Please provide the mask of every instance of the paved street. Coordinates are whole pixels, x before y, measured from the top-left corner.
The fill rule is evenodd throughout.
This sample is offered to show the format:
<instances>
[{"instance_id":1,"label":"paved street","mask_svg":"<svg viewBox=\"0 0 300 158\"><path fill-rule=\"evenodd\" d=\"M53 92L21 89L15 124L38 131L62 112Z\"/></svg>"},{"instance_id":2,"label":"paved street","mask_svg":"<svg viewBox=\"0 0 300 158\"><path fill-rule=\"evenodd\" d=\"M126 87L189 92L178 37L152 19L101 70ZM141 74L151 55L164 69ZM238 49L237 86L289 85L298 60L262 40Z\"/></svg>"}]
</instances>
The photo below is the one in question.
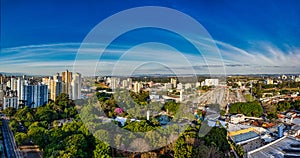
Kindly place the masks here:
<instances>
[{"instance_id":1,"label":"paved street","mask_svg":"<svg viewBox=\"0 0 300 158\"><path fill-rule=\"evenodd\" d=\"M13 134L8 125L8 121L9 122L6 118L3 118L2 123L3 121L3 127L2 129L4 142L6 155L7 155L7 158L21 158L21 156L19 152L14 139Z\"/></svg>"}]
</instances>

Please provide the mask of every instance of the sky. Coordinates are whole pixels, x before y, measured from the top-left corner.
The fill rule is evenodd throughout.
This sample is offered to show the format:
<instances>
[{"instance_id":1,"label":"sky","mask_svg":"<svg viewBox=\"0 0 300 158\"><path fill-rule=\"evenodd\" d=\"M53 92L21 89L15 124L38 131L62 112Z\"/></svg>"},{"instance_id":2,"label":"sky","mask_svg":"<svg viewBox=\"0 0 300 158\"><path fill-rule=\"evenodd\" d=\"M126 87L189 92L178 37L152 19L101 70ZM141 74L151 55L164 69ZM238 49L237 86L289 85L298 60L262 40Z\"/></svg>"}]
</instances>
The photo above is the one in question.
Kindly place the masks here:
<instances>
[{"instance_id":1,"label":"sky","mask_svg":"<svg viewBox=\"0 0 300 158\"><path fill-rule=\"evenodd\" d=\"M76 0L72 1L50 0L41 1L37 0L1 0L1 39L0 72L6 72L49 75L68 69L72 70L76 63L86 65L96 74L108 75L114 73L120 73L124 74L135 73L145 74L149 73L158 74L164 73L231 74L260 74L277 73L281 74L300 73L300 17L300 1L296 0L283 1L271 0L261 1L257 0L249 1L230 1L222 0L202 1L164 0L160 1L150 0L134 0L120 1L114 0L105 2L93 0L84 1ZM85 44L88 34L104 21L124 10L147 6L153 6L171 8L194 20L202 26L200 33L191 29L185 29L192 25L177 16L172 16L168 19L163 19L167 12L153 12L153 15L162 14L154 18L148 17L143 17L146 22L159 18L161 23L173 21L170 25L175 27L178 31L151 27L145 27L129 31L118 36L107 46L100 40ZM117 23L108 30L102 30L103 34L96 34L103 39L109 38L119 29L132 23L131 19L119 19L122 23ZM78 55L80 48L86 52L85 56ZM144 14L137 13L132 16L135 18ZM178 33L189 34L189 38ZM97 65L88 65L97 61ZM80 73L86 74L84 68ZM103 54L99 56L102 50Z\"/></svg>"}]
</instances>

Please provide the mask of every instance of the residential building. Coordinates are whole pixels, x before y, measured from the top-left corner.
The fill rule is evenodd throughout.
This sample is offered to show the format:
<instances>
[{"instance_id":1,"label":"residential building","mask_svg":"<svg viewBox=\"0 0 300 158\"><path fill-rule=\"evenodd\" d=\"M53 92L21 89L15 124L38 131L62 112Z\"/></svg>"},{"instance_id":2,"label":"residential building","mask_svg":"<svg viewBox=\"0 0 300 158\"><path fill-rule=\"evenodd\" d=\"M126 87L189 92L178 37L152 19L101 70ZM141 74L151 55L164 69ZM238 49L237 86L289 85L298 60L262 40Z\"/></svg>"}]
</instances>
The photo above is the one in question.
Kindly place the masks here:
<instances>
[{"instance_id":1,"label":"residential building","mask_svg":"<svg viewBox=\"0 0 300 158\"><path fill-rule=\"evenodd\" d=\"M79 73L75 73L73 77L71 85L72 87L72 100L82 99L81 98L81 74Z\"/></svg>"},{"instance_id":2,"label":"residential building","mask_svg":"<svg viewBox=\"0 0 300 158\"><path fill-rule=\"evenodd\" d=\"M111 77L110 88L114 90L118 88L119 87L120 79L120 78L115 77Z\"/></svg>"},{"instance_id":3,"label":"residential building","mask_svg":"<svg viewBox=\"0 0 300 158\"><path fill-rule=\"evenodd\" d=\"M72 80L72 72L70 72L67 70L64 72L62 72L62 92L68 94L71 99L72 96L71 84Z\"/></svg>"},{"instance_id":4,"label":"residential building","mask_svg":"<svg viewBox=\"0 0 300 158\"><path fill-rule=\"evenodd\" d=\"M18 109L18 97L16 96L4 96L3 99L3 109L5 109L9 107L14 107L12 108Z\"/></svg>"},{"instance_id":5,"label":"residential building","mask_svg":"<svg viewBox=\"0 0 300 158\"><path fill-rule=\"evenodd\" d=\"M238 123L246 121L245 120L245 116L242 114L235 114L237 115L232 115L230 118L230 122L234 124L238 124Z\"/></svg>"},{"instance_id":6,"label":"residential building","mask_svg":"<svg viewBox=\"0 0 300 158\"><path fill-rule=\"evenodd\" d=\"M273 84L273 79L272 79L269 78L265 80L265 84Z\"/></svg>"},{"instance_id":7,"label":"residential building","mask_svg":"<svg viewBox=\"0 0 300 158\"><path fill-rule=\"evenodd\" d=\"M133 89L135 93L139 93L142 88L143 88L143 84L141 83L136 81L134 84Z\"/></svg>"},{"instance_id":8,"label":"residential building","mask_svg":"<svg viewBox=\"0 0 300 158\"><path fill-rule=\"evenodd\" d=\"M23 79L19 77L17 80L17 94L18 100L22 100L22 93L25 93L23 91L23 87L25 83L24 79Z\"/></svg>"},{"instance_id":9,"label":"residential building","mask_svg":"<svg viewBox=\"0 0 300 158\"><path fill-rule=\"evenodd\" d=\"M50 85L51 88L49 88L51 91L51 98L52 100L56 100L56 98L59 94L63 93L63 89L62 76L58 75L60 74L58 72L57 74L53 76L53 80L51 80Z\"/></svg>"},{"instance_id":10,"label":"residential building","mask_svg":"<svg viewBox=\"0 0 300 158\"><path fill-rule=\"evenodd\" d=\"M299 147L300 141L294 137L289 136L285 136L272 142L259 148L258 148L247 153L246 157L248 158L252 158L271 157L281 158L288 157L298 157L299 155L300 148Z\"/></svg>"},{"instance_id":11,"label":"residential building","mask_svg":"<svg viewBox=\"0 0 300 158\"><path fill-rule=\"evenodd\" d=\"M218 86L219 84L219 80L217 79L205 79L204 84L204 86Z\"/></svg>"},{"instance_id":12,"label":"residential building","mask_svg":"<svg viewBox=\"0 0 300 158\"><path fill-rule=\"evenodd\" d=\"M40 83L39 83L35 85L30 85L28 84L23 86L23 90L22 99L23 100L25 101L25 105L31 108L35 108L45 104L48 102L48 87L47 85L43 85Z\"/></svg>"},{"instance_id":13,"label":"residential building","mask_svg":"<svg viewBox=\"0 0 300 158\"><path fill-rule=\"evenodd\" d=\"M171 78L170 84L171 83L172 84L172 88L176 88L177 86L177 79L175 78Z\"/></svg>"},{"instance_id":14,"label":"residential building","mask_svg":"<svg viewBox=\"0 0 300 158\"><path fill-rule=\"evenodd\" d=\"M128 86L128 81L127 80L123 80L122 82L122 86L123 88L127 88Z\"/></svg>"},{"instance_id":15,"label":"residential building","mask_svg":"<svg viewBox=\"0 0 300 158\"><path fill-rule=\"evenodd\" d=\"M3 97L3 109L5 109L9 107L14 107L12 108L18 109L18 99L16 91L10 90L8 91L6 91L6 93Z\"/></svg>"}]
</instances>

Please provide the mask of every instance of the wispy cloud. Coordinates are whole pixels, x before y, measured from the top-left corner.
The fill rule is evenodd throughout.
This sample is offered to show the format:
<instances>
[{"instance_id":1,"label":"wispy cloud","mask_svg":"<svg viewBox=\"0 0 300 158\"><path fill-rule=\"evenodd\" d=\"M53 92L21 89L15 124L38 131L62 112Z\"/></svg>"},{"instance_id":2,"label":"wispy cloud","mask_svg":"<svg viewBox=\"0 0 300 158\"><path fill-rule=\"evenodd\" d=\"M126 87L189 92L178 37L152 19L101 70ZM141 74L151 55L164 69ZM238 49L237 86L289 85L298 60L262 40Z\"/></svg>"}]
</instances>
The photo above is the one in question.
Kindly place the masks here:
<instances>
[{"instance_id":1,"label":"wispy cloud","mask_svg":"<svg viewBox=\"0 0 300 158\"><path fill-rule=\"evenodd\" d=\"M20 72L32 74L45 74L50 75L66 69L73 69L74 63L78 70L83 70L83 75L86 70L96 73L102 73L111 72L127 74L130 73L140 73L144 72L151 73L162 73L166 72L170 73L172 71L176 73L219 73L224 71L224 65L227 74L230 73L282 73L300 73L300 48L288 47L286 52L269 43L259 43L255 44L257 47L245 50L233 45L220 41L214 41L220 52L215 52L216 46L199 41L195 41L207 53L198 54L187 52L180 52L173 48L167 45L158 43L143 43L128 50L121 46L104 50L104 46L100 44L84 44L85 47L80 49L82 56L76 56L77 52L81 45L80 43L61 43L53 44L33 45L1 49L0 60L0 71L5 72ZM105 51L99 62L99 52Z\"/></svg>"}]
</instances>

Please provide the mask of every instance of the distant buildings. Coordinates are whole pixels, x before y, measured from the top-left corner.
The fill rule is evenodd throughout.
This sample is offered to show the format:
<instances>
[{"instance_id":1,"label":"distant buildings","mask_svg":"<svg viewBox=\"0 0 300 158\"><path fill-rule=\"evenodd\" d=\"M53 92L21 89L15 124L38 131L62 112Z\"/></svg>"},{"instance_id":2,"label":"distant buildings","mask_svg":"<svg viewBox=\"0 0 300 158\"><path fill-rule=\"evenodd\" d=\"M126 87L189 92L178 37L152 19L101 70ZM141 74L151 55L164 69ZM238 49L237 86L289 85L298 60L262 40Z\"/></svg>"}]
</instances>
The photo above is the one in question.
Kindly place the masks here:
<instances>
[{"instance_id":1,"label":"distant buildings","mask_svg":"<svg viewBox=\"0 0 300 158\"><path fill-rule=\"evenodd\" d=\"M0 85L0 105L5 109L9 107L13 107L18 109L20 105L29 107L34 108L44 105L48 103L48 99L56 100L56 98L59 94L64 93L68 94L70 98L74 100L81 99L81 74L77 73L73 74L74 73L67 71L63 72L61 77L59 73L58 73L53 76L49 77L42 78L42 82L32 79L34 78L29 79L25 79L25 76L21 77L8 77L0 75L1 84Z\"/></svg>"},{"instance_id":2,"label":"distant buildings","mask_svg":"<svg viewBox=\"0 0 300 158\"><path fill-rule=\"evenodd\" d=\"M81 93L82 81L81 83L82 78L80 73L72 73L67 70L64 72L62 72L62 76L61 77L59 73L56 74L52 77L43 78L42 80L44 84L48 85L49 89L49 98L52 100L56 100L56 98L59 94L64 93L68 94L70 99L74 100L79 99L81 99Z\"/></svg>"},{"instance_id":3,"label":"distant buildings","mask_svg":"<svg viewBox=\"0 0 300 158\"><path fill-rule=\"evenodd\" d=\"M133 85L133 90L135 93L139 93L140 91L143 87L142 83L136 81Z\"/></svg>"},{"instance_id":4,"label":"distant buildings","mask_svg":"<svg viewBox=\"0 0 300 158\"><path fill-rule=\"evenodd\" d=\"M170 84L171 83L172 84L172 88L176 88L177 86L177 79L175 78L171 78Z\"/></svg>"},{"instance_id":5,"label":"distant buildings","mask_svg":"<svg viewBox=\"0 0 300 158\"><path fill-rule=\"evenodd\" d=\"M120 78L115 77L111 77L110 86L111 89L114 90L118 88L119 87L120 79Z\"/></svg>"},{"instance_id":6,"label":"distant buildings","mask_svg":"<svg viewBox=\"0 0 300 158\"><path fill-rule=\"evenodd\" d=\"M267 84L273 84L273 79L268 78L268 79L265 80L265 84L269 85Z\"/></svg>"},{"instance_id":7,"label":"distant buildings","mask_svg":"<svg viewBox=\"0 0 300 158\"><path fill-rule=\"evenodd\" d=\"M206 80L202 82L202 86L218 86L219 84L219 79L204 79Z\"/></svg>"}]
</instances>

